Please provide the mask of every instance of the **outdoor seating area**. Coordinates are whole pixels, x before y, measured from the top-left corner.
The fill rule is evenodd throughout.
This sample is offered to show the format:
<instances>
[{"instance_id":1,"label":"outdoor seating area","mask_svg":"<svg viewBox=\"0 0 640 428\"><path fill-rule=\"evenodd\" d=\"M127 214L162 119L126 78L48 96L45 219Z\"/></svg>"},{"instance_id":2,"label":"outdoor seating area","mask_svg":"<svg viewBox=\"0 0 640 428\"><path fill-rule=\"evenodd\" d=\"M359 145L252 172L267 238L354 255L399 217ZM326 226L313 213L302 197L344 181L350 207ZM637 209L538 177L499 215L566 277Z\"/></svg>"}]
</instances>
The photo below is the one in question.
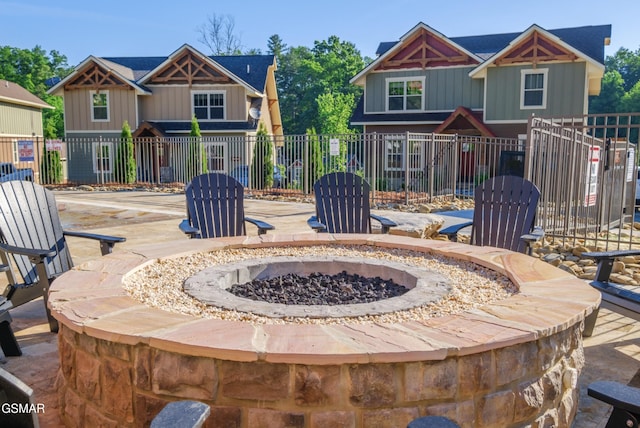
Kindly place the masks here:
<instances>
[{"instance_id":1,"label":"outdoor seating area","mask_svg":"<svg viewBox=\"0 0 640 428\"><path fill-rule=\"evenodd\" d=\"M82 220L93 233L126 236L128 240L117 246L115 253L143 245L185 238L176 226L184 216L185 195L164 195L134 194L111 201L109 197L94 193L78 199L73 191L56 194L58 202L63 208L60 212L63 226L74 225L71 229L76 229L78 225L73 212L84 211ZM616 312L611 312L611 306L605 306L601 311L593 338L585 338L585 355L586 365L578 382L581 386L579 408L577 418L581 423L580 427L598 427L600 422L590 422L590 420L606 419L610 407L605 401L598 405L587 393L587 385L594 381L613 380L627 384L640 367L638 363L638 351L634 348L631 334L639 334L638 329L628 327L635 324L617 324L626 318L616 316ZM49 359L58 359L56 336L42 329L33 330L37 325L48 324L41 303L33 302L12 310L14 330L24 352L24 357L8 358L7 368L24 374L23 378L28 382L36 378L42 378L42 373L36 377L35 368L24 369L47 354L43 349L43 342L51 346ZM244 202L246 214L255 217L260 217L274 225L278 233L303 232L311 239L316 234L307 227L307 219L315 213L315 205L249 200ZM95 248L74 237L70 237L70 248L76 263L80 264L100 257L99 248ZM123 212L119 218L103 219L98 214L105 209L106 204ZM36 402L40 394L56 394L51 387L45 388L34 388ZM150 213L148 201L155 201L154 208L164 214ZM92 221L87 222L86 210L96 212ZM591 355L601 347L609 351ZM32 312L41 312L39 316L23 316ZM46 376L54 377L56 368L53 364L53 370ZM55 400L46 400L47 405L55 406ZM610 337L611 343L601 342L604 337ZM249 237L256 237L258 232L254 230ZM51 364L41 364L43 371ZM590 350L589 341L597 344ZM47 423L41 426L59 426ZM40 341L34 349L35 341ZM137 197L141 203L136 204Z\"/></svg>"}]
</instances>

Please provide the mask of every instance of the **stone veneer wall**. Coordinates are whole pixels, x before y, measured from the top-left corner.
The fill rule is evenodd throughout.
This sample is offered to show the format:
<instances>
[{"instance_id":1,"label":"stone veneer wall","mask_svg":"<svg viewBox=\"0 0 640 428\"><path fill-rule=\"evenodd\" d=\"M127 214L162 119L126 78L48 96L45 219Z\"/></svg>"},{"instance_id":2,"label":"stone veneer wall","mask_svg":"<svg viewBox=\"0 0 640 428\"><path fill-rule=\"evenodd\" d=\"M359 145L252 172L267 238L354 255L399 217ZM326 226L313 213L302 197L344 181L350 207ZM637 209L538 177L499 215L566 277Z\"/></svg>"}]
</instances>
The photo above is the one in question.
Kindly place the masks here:
<instances>
[{"instance_id":1,"label":"stone veneer wall","mask_svg":"<svg viewBox=\"0 0 640 428\"><path fill-rule=\"evenodd\" d=\"M58 382L63 420L70 427L126 427L147 425L167 402L187 398L201 400L212 407L205 427L239 427L248 428L405 427L408 422L422 415L436 414L463 421L461 427L569 427L577 409L577 379L584 363L581 334L582 320L566 329L536 340L502 348L435 361L330 365L312 365L257 362L240 362L185 355L151 348L146 344L131 345L109 342L76 332L62 324L59 339L61 370Z\"/></svg>"}]
</instances>

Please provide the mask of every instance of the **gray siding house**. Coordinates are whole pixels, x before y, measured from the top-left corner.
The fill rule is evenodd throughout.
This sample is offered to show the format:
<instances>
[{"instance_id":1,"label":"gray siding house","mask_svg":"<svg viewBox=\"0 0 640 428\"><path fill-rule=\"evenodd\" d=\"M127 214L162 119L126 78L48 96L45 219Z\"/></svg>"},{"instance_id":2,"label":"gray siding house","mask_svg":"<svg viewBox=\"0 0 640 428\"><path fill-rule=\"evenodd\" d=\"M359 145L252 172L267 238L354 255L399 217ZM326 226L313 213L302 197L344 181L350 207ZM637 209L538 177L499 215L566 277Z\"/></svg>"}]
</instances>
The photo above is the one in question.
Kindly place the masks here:
<instances>
[{"instance_id":1,"label":"gray siding house","mask_svg":"<svg viewBox=\"0 0 640 428\"><path fill-rule=\"evenodd\" d=\"M419 23L396 42L384 42L379 45L377 59L351 79L351 83L363 87L364 93L351 119L352 125L362 125L365 132L430 132L515 138L526 133L527 121L531 116L580 117L587 113L589 96L599 95L604 69L604 46L610 42L611 25L590 26L550 30L534 25L520 33L497 34L463 37L447 37L423 23Z\"/></svg>"}]
</instances>

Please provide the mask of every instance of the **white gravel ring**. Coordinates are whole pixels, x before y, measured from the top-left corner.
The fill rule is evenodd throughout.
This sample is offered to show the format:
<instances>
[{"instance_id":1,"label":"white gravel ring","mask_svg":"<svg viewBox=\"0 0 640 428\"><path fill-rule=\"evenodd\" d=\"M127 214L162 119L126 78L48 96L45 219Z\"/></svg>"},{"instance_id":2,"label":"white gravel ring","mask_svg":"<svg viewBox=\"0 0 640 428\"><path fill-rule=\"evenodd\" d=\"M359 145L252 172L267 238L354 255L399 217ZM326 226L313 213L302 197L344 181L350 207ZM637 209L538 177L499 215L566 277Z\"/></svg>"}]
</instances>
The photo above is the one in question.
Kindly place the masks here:
<instances>
[{"instance_id":1,"label":"white gravel ring","mask_svg":"<svg viewBox=\"0 0 640 428\"><path fill-rule=\"evenodd\" d=\"M474 308L505 299L518 292L517 287L504 275L473 263L442 256L408 250L376 247L365 245L319 245L315 246L225 249L175 258L160 259L129 275L123 280L123 287L132 298L146 305L167 311L198 317L250 322L260 324L279 324L286 323L309 324L341 324L359 322L391 323L425 319L460 313ZM450 292L435 302L430 302L409 309L380 314L323 318L293 316L278 318L273 318L258 314L231 310L207 305L187 294L183 289L184 282L199 272L215 265L223 265L245 260L259 260L272 257L304 257L317 255L384 260L415 266L437 272L447 280L451 288Z\"/></svg>"}]
</instances>

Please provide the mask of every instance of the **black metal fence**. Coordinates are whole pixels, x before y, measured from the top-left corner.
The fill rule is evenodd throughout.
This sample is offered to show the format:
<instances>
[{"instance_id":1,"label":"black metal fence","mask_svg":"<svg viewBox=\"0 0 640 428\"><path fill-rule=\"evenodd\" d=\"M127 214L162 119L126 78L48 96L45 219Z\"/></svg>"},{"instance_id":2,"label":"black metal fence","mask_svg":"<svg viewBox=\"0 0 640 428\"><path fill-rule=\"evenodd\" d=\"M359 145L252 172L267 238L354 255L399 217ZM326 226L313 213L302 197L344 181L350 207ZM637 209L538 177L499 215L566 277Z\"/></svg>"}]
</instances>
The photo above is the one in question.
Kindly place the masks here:
<instances>
[{"instance_id":1,"label":"black metal fence","mask_svg":"<svg viewBox=\"0 0 640 428\"><path fill-rule=\"evenodd\" d=\"M472 197L475 186L494 175L518 175L528 178L540 187L542 194L538 222L550 235L574 245L584 243L624 248L636 245L640 232L634 226L638 196L637 142L640 118L639 114L552 119L531 118L526 140L414 133L326 135L289 135L281 137L226 137L220 136L135 139L130 142L99 137L46 141L36 138L0 139L0 160L21 168L33 168L36 180L42 184L105 185L133 184L182 185L201 172L219 172L232 175L244 185L247 193L298 196L310 195L314 182L323 174L334 171L349 171L360 175L371 183L373 203L415 204L426 202L443 202Z\"/></svg>"}]
</instances>

